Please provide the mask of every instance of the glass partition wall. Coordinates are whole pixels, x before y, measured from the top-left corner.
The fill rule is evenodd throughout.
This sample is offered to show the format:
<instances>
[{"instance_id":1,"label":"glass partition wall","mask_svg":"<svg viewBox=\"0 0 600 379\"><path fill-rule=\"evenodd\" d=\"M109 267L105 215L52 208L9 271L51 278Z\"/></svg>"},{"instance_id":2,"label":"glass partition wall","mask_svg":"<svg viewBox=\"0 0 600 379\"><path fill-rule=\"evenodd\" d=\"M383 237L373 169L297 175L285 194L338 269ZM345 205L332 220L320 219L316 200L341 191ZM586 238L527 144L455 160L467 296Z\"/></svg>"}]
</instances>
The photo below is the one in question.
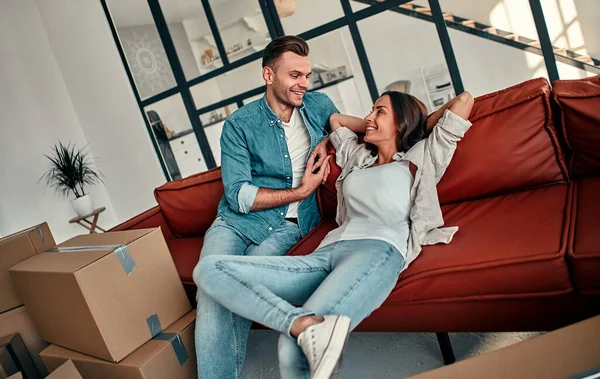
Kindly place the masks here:
<instances>
[{"instance_id":1,"label":"glass partition wall","mask_svg":"<svg viewBox=\"0 0 600 379\"><path fill-rule=\"evenodd\" d=\"M101 0L120 54L167 180L179 179L218 166L220 162L220 134L225 119L238 108L263 96L265 89L261 74L262 49L273 39L285 35L299 35L308 41L313 73L309 90L326 92L341 112L361 117L367 114L373 102L382 91L393 89L410 93L422 100L430 112L466 89L476 96L503 88L534 77L544 77L550 80L578 78L600 74L600 41L597 25L600 10L596 0L481 0L474 3L457 0L219 0Z\"/></svg>"}]
</instances>

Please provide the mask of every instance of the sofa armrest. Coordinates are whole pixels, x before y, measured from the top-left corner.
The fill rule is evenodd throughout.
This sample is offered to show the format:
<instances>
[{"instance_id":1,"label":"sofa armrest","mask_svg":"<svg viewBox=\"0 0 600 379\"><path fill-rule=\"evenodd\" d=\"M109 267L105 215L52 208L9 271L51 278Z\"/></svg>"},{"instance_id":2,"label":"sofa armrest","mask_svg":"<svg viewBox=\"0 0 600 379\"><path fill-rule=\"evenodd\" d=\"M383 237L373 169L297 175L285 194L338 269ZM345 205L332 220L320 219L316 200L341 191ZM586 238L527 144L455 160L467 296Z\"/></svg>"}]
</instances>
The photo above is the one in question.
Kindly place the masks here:
<instances>
[{"instance_id":1,"label":"sofa armrest","mask_svg":"<svg viewBox=\"0 0 600 379\"><path fill-rule=\"evenodd\" d=\"M176 237L175 236L168 224L159 206L154 207L110 229L109 231L120 231L136 229L151 228L160 227L164 236L165 240L170 240Z\"/></svg>"}]
</instances>

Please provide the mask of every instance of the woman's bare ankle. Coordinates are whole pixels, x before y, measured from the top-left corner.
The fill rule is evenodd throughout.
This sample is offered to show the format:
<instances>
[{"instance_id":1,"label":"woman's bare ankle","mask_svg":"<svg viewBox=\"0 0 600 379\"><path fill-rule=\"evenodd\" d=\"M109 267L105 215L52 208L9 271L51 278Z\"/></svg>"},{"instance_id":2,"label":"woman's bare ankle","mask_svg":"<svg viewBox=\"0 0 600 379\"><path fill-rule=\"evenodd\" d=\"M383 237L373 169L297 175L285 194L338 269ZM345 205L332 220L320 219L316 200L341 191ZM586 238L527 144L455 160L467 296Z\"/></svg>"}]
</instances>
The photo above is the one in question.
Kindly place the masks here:
<instances>
[{"instance_id":1,"label":"woman's bare ankle","mask_svg":"<svg viewBox=\"0 0 600 379\"><path fill-rule=\"evenodd\" d=\"M323 322L324 318L322 316L308 315L306 316L302 316L296 319L293 323L290 329L290 333L294 336L297 337L307 328L313 325Z\"/></svg>"}]
</instances>

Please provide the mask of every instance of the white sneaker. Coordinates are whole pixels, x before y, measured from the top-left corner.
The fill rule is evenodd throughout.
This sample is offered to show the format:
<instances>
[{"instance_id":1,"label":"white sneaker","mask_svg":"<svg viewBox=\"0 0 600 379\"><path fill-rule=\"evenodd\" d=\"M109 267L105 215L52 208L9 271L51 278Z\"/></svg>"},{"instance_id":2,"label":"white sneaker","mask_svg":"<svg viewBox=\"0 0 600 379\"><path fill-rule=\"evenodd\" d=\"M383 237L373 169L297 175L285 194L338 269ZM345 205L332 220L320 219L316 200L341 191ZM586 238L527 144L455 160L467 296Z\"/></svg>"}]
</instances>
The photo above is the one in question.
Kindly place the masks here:
<instances>
[{"instance_id":1,"label":"white sneaker","mask_svg":"<svg viewBox=\"0 0 600 379\"><path fill-rule=\"evenodd\" d=\"M311 371L311 379L330 379L339 372L343 351L349 334L351 321L349 317L343 316L329 315L331 316L324 316L324 321L320 323L313 325L304 330L298 337L298 344L302 349L308 360Z\"/></svg>"}]
</instances>

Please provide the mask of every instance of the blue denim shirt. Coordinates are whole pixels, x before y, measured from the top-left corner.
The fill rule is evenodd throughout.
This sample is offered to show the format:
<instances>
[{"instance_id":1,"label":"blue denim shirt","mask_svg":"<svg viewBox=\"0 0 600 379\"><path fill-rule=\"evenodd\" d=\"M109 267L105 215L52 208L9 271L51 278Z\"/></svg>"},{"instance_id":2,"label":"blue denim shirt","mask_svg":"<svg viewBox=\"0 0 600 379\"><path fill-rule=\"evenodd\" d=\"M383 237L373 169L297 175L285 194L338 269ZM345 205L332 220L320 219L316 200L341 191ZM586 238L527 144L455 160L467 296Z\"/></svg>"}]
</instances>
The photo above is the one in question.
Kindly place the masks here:
<instances>
[{"instance_id":1,"label":"blue denim shirt","mask_svg":"<svg viewBox=\"0 0 600 379\"><path fill-rule=\"evenodd\" d=\"M264 97L237 110L225 121L220 139L221 151L222 178L225 192L219 204L218 213L225 221L256 244L262 243L283 222L288 209L288 205L255 212L250 211L259 187L274 189L292 189L292 166L284 131L281 125L282 121L270 108ZM328 134L330 115L339 111L326 94L315 92L306 92L303 98L303 104L298 108L309 133L311 142L310 152ZM303 237L321 221L315 191L310 196L300 203L298 210L298 223Z\"/></svg>"}]
</instances>

